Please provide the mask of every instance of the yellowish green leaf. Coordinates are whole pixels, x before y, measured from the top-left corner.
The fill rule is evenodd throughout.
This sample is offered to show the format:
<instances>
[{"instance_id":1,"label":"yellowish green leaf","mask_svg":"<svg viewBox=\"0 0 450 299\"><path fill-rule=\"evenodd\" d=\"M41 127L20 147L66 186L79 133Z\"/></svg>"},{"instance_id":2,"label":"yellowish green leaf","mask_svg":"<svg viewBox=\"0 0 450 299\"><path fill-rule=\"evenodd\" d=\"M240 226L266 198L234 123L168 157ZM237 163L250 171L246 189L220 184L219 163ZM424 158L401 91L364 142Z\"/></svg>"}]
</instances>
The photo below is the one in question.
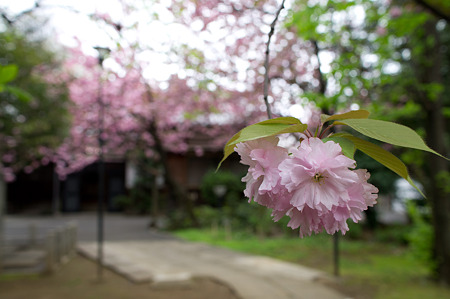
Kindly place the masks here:
<instances>
[{"instance_id":1,"label":"yellowish green leaf","mask_svg":"<svg viewBox=\"0 0 450 299\"><path fill-rule=\"evenodd\" d=\"M321 114L321 122L324 123L330 116L326 114Z\"/></svg>"},{"instance_id":2,"label":"yellowish green leaf","mask_svg":"<svg viewBox=\"0 0 450 299\"><path fill-rule=\"evenodd\" d=\"M354 144L353 143L353 142L348 139L334 135L332 135L321 140L324 142L326 142L330 140L335 142L339 144L342 150L342 153L346 156L352 159L354 159L354 154L356 149Z\"/></svg>"},{"instance_id":3,"label":"yellowish green leaf","mask_svg":"<svg viewBox=\"0 0 450 299\"><path fill-rule=\"evenodd\" d=\"M435 154L445 159L450 160L427 146L420 136L415 131L408 127L391 122L371 119L347 119L338 121L336 124L344 124L349 126L360 133L367 136L378 140L384 142L399 146L422 150Z\"/></svg>"},{"instance_id":4,"label":"yellowish green leaf","mask_svg":"<svg viewBox=\"0 0 450 299\"><path fill-rule=\"evenodd\" d=\"M222 163L229 155L233 153L236 144L243 142L276 135L287 133L302 132L306 130L307 126L306 124L302 124L297 118L291 117L282 117L264 121L248 126L244 128L233 136L226 144L224 148L224 156L217 168L218 170Z\"/></svg>"},{"instance_id":5,"label":"yellowish green leaf","mask_svg":"<svg viewBox=\"0 0 450 299\"><path fill-rule=\"evenodd\" d=\"M355 119L366 119L368 118L370 114L368 111L364 110L353 110L355 111L351 111L341 114L337 114L330 116L329 116L326 118L322 118L322 122L324 123L328 121L335 120Z\"/></svg>"},{"instance_id":6,"label":"yellowish green leaf","mask_svg":"<svg viewBox=\"0 0 450 299\"><path fill-rule=\"evenodd\" d=\"M417 186L413 182L409 175L406 165L398 158L396 156L377 145L370 142L346 133L339 133L332 136L348 139L353 143L356 148L367 155L383 165L397 174L401 177L405 179L415 188L419 191L421 195L425 197L425 196Z\"/></svg>"},{"instance_id":7,"label":"yellowish green leaf","mask_svg":"<svg viewBox=\"0 0 450 299\"><path fill-rule=\"evenodd\" d=\"M18 71L18 67L16 65L12 64L8 65L6 65L4 66L0 65L0 84L4 84L9 82L13 80L17 75Z\"/></svg>"}]
</instances>

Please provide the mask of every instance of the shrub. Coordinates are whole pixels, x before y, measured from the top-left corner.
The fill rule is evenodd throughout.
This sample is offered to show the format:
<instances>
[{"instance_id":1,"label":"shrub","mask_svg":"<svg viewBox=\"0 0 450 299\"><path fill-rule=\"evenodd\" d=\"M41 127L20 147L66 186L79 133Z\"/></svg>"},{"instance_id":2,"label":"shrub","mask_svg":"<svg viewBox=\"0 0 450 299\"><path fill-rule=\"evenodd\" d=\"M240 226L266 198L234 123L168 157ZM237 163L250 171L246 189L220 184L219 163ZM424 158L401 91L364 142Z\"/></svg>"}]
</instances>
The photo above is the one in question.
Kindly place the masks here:
<instances>
[{"instance_id":1,"label":"shrub","mask_svg":"<svg viewBox=\"0 0 450 299\"><path fill-rule=\"evenodd\" d=\"M213 207L222 207L226 206L234 208L244 199L243 191L245 186L240 177L233 173L228 171L221 171L217 172L209 171L203 178L200 189L202 198L205 202L207 204Z\"/></svg>"},{"instance_id":2,"label":"shrub","mask_svg":"<svg viewBox=\"0 0 450 299\"><path fill-rule=\"evenodd\" d=\"M436 266L433 260L433 245L434 237L433 228L431 224L426 221L425 217L414 203L410 202L407 205L408 213L412 222L412 228L410 232L407 236L411 250L414 255L418 259L425 263L430 270L434 272Z\"/></svg>"}]
</instances>

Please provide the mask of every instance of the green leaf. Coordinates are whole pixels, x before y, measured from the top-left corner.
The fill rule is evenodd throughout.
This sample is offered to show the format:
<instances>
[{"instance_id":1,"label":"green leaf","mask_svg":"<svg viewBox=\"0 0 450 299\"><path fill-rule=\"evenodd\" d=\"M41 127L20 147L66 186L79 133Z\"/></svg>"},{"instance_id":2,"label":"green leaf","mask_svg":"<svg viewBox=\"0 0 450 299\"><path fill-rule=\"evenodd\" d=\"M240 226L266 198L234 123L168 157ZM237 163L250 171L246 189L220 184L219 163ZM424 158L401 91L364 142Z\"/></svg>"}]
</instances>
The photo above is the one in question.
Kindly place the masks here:
<instances>
[{"instance_id":1,"label":"green leaf","mask_svg":"<svg viewBox=\"0 0 450 299\"><path fill-rule=\"evenodd\" d=\"M31 101L32 97L33 96L29 93L19 88L12 86L7 86L4 86L4 90L16 96L19 100L23 102L27 102Z\"/></svg>"},{"instance_id":2,"label":"green leaf","mask_svg":"<svg viewBox=\"0 0 450 299\"><path fill-rule=\"evenodd\" d=\"M18 71L18 67L16 65L12 64L11 65L1 66L0 64L0 84L4 84L9 82L13 80L17 75Z\"/></svg>"},{"instance_id":3,"label":"green leaf","mask_svg":"<svg viewBox=\"0 0 450 299\"><path fill-rule=\"evenodd\" d=\"M322 117L322 122L324 123L328 121L335 120L355 119L367 119L369 116L370 114L371 113L365 110L353 110L355 111L351 111L341 114L336 114L328 117L324 119Z\"/></svg>"},{"instance_id":4,"label":"green leaf","mask_svg":"<svg viewBox=\"0 0 450 299\"><path fill-rule=\"evenodd\" d=\"M356 148L353 142L348 139L334 135L322 139L323 142L331 141L330 140L335 142L339 144L340 145L342 149L342 153L346 156L352 159L354 159L354 154L356 150Z\"/></svg>"},{"instance_id":5,"label":"green leaf","mask_svg":"<svg viewBox=\"0 0 450 299\"><path fill-rule=\"evenodd\" d=\"M330 116L326 114L321 114L321 122L324 123L325 123Z\"/></svg>"},{"instance_id":6,"label":"green leaf","mask_svg":"<svg viewBox=\"0 0 450 299\"><path fill-rule=\"evenodd\" d=\"M282 117L264 121L248 126L244 128L233 136L226 144L224 148L224 156L218 165L217 170L219 169L222 163L229 155L233 153L235 145L241 142L248 141L271 136L287 133L302 132L306 130L307 126L306 124L302 124L297 118L291 117Z\"/></svg>"},{"instance_id":7,"label":"green leaf","mask_svg":"<svg viewBox=\"0 0 450 299\"><path fill-rule=\"evenodd\" d=\"M399 146L417 149L433 153L445 159L450 160L427 146L420 136L415 131L408 127L391 122L369 119L348 119L337 122L337 124L344 124L349 126L360 133L367 136L378 140L384 142Z\"/></svg>"},{"instance_id":8,"label":"green leaf","mask_svg":"<svg viewBox=\"0 0 450 299\"><path fill-rule=\"evenodd\" d=\"M408 181L413 187L419 191L421 195L425 198L425 196L419 188L415 185L410 177L406 166L401 160L391 153L387 151L381 147L370 142L354 136L350 134L346 133L339 133L332 136L338 137L347 139L353 143L356 148L367 155Z\"/></svg>"}]
</instances>

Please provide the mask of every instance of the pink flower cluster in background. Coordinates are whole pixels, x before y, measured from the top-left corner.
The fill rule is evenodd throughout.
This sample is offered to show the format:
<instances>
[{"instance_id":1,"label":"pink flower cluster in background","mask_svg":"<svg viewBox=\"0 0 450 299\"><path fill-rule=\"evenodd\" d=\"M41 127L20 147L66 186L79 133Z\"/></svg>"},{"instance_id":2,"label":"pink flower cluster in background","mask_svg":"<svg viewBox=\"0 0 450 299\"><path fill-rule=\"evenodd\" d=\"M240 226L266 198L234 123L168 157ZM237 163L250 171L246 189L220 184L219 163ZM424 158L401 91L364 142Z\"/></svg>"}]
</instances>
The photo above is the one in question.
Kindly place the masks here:
<instances>
[{"instance_id":1,"label":"pink flower cluster in background","mask_svg":"<svg viewBox=\"0 0 450 299\"><path fill-rule=\"evenodd\" d=\"M340 231L344 234L348 230L347 219L352 219L355 223L362 219L362 211L376 203L378 189L367 181L370 175L365 169L354 169L356 165L355 161L343 155L340 145L332 141L324 142L318 138L307 138L303 140L298 148L294 148L289 151L285 148L278 146L278 137L268 137L237 144L235 150L241 157L241 163L249 166L248 174L242 179L246 184L245 195L250 199L273 210L272 216L276 222L286 215L290 218L288 226L294 229L299 228L300 238L313 232L318 233L324 229L330 234Z\"/></svg>"}]
</instances>

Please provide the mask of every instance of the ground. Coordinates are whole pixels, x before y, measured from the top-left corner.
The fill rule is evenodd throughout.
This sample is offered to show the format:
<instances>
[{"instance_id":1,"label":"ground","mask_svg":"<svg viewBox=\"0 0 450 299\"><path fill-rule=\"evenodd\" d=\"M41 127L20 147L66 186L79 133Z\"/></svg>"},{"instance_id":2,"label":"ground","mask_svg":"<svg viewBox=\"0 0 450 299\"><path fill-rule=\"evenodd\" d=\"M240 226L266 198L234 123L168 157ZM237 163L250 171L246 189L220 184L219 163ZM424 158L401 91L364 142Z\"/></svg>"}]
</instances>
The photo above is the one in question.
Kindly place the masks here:
<instances>
[{"instance_id":1,"label":"ground","mask_svg":"<svg viewBox=\"0 0 450 299\"><path fill-rule=\"evenodd\" d=\"M239 297L228 287L216 281L206 278L198 278L189 283L167 286L161 285L153 286L149 283L139 284L135 284L130 282L121 276L106 269L103 270L103 281L99 282L97 276L97 265L91 261L79 256L77 256L52 275L28 275L10 276L6 275L0 276L0 298L5 299L26 299L30 298L37 299L77 299L81 298L106 299L148 298L157 299L170 299L174 298L193 299L238 299Z\"/></svg>"}]
</instances>

